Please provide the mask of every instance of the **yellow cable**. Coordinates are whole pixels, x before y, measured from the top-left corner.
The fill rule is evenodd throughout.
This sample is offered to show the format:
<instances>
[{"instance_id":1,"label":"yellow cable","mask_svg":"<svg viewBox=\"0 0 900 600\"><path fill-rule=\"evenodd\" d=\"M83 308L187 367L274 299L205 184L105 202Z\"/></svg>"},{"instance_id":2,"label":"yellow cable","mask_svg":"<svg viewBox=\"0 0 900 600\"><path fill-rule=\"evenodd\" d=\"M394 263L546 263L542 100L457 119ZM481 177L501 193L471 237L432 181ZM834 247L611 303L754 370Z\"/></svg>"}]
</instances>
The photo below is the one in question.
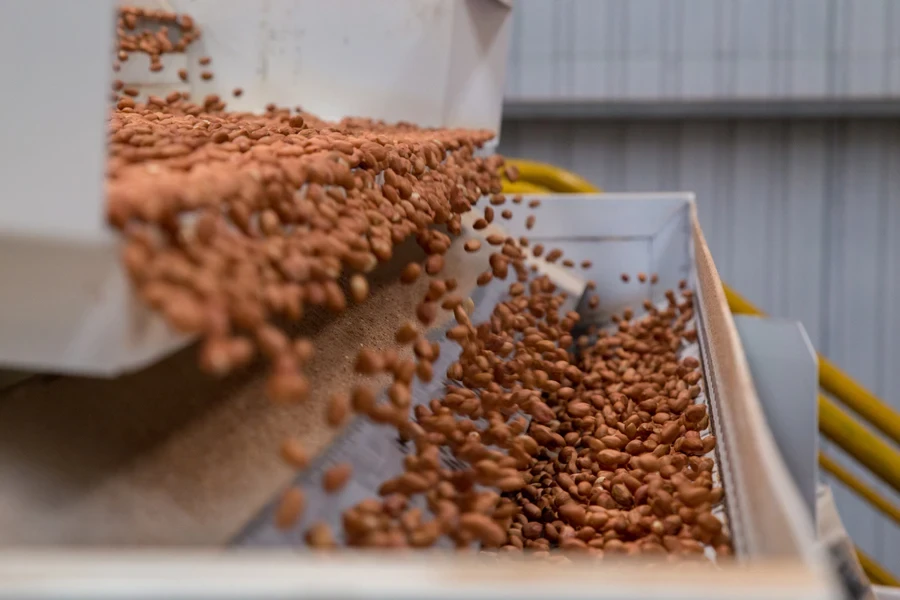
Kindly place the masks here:
<instances>
[{"instance_id":1,"label":"yellow cable","mask_svg":"<svg viewBox=\"0 0 900 600\"><path fill-rule=\"evenodd\" d=\"M505 163L516 167L519 172L519 180L542 186L555 193L599 193L602 191L588 181L571 172L539 162L521 159L512 159L506 158Z\"/></svg>"},{"instance_id":2,"label":"yellow cable","mask_svg":"<svg viewBox=\"0 0 900 600\"><path fill-rule=\"evenodd\" d=\"M826 397L819 395L818 401L820 433L831 440L900 494L900 453Z\"/></svg>"},{"instance_id":3,"label":"yellow cable","mask_svg":"<svg viewBox=\"0 0 900 600\"><path fill-rule=\"evenodd\" d=\"M830 457L820 452L819 457L819 464L826 470L861 497L867 501L900 526L900 508L895 506L874 489L854 475Z\"/></svg>"},{"instance_id":4,"label":"yellow cable","mask_svg":"<svg viewBox=\"0 0 900 600\"><path fill-rule=\"evenodd\" d=\"M821 354L817 354L819 365L819 382L822 387L879 430L895 443L900 444L900 414L895 411L870 392L855 382ZM729 306L734 313L766 316L763 312L733 290L723 285Z\"/></svg>"},{"instance_id":5,"label":"yellow cable","mask_svg":"<svg viewBox=\"0 0 900 600\"><path fill-rule=\"evenodd\" d=\"M856 552L859 562L868 577L873 584L888 586L900 586L900 581L896 578L888 571L865 553L857 547Z\"/></svg>"},{"instance_id":6,"label":"yellow cable","mask_svg":"<svg viewBox=\"0 0 900 600\"><path fill-rule=\"evenodd\" d=\"M900 444L900 414L886 405L876 396L847 375L825 357L818 355L819 363L819 381L821 386L855 412L881 431L896 444Z\"/></svg>"},{"instance_id":7,"label":"yellow cable","mask_svg":"<svg viewBox=\"0 0 900 600\"><path fill-rule=\"evenodd\" d=\"M511 182L505 179L502 182L502 190L504 194L547 194L551 191L542 186L525 181L521 179L515 182Z\"/></svg>"}]
</instances>

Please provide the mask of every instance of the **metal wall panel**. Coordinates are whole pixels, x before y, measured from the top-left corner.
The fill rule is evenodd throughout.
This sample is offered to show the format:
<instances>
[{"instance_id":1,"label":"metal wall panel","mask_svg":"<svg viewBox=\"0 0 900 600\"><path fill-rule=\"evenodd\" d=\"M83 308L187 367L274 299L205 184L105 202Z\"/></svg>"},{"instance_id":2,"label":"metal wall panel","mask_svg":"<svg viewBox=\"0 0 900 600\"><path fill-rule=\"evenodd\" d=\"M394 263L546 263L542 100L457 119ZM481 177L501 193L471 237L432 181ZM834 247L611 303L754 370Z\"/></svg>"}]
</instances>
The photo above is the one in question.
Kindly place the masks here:
<instances>
[{"instance_id":1,"label":"metal wall panel","mask_svg":"<svg viewBox=\"0 0 900 600\"><path fill-rule=\"evenodd\" d=\"M900 36L894 35L900 25L900 5L894 0L553 0L517 0L512 55L507 82L507 96L510 101L588 99L670 101L693 100L799 100L888 99L900 96Z\"/></svg>"},{"instance_id":2,"label":"metal wall panel","mask_svg":"<svg viewBox=\"0 0 900 600\"><path fill-rule=\"evenodd\" d=\"M802 321L818 349L900 411L900 247L900 120L734 120L710 121L510 120L504 123L500 152L510 156L533 158L573 170L609 191L690 190L696 192L700 221L723 279L770 314ZM883 564L900 574L900 530L836 482L832 482L843 520L855 541ZM900 504L900 499L864 473L859 474ZM843 464L859 472L848 458L824 444Z\"/></svg>"}]
</instances>

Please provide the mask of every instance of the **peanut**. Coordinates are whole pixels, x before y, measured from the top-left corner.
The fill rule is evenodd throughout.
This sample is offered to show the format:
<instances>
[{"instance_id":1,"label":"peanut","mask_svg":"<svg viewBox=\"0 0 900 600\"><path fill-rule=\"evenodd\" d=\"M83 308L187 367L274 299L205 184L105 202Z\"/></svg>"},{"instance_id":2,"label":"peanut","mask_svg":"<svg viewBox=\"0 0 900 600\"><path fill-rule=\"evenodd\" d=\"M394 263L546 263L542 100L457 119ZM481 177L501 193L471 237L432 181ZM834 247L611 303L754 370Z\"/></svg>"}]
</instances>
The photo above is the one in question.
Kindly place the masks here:
<instances>
[{"instance_id":1,"label":"peanut","mask_svg":"<svg viewBox=\"0 0 900 600\"><path fill-rule=\"evenodd\" d=\"M298 469L303 469L307 467L309 463L309 458L308 454L300 441L293 439L288 439L283 442L281 448L281 454L283 459L292 466Z\"/></svg>"},{"instance_id":2,"label":"peanut","mask_svg":"<svg viewBox=\"0 0 900 600\"><path fill-rule=\"evenodd\" d=\"M295 525L302 513L305 506L305 496L302 490L298 488L290 488L283 496L279 505L276 511L275 520L276 526L280 529L285 530L290 528Z\"/></svg>"},{"instance_id":3,"label":"peanut","mask_svg":"<svg viewBox=\"0 0 900 600\"><path fill-rule=\"evenodd\" d=\"M352 466L347 463L341 463L330 468L323 473L322 486L327 493L335 493L342 489L349 479L352 474Z\"/></svg>"},{"instance_id":4,"label":"peanut","mask_svg":"<svg viewBox=\"0 0 900 600\"><path fill-rule=\"evenodd\" d=\"M335 393L330 398L326 414L326 420L329 425L333 427L338 427L344 423L348 416L351 408L349 395L342 393Z\"/></svg>"}]
</instances>

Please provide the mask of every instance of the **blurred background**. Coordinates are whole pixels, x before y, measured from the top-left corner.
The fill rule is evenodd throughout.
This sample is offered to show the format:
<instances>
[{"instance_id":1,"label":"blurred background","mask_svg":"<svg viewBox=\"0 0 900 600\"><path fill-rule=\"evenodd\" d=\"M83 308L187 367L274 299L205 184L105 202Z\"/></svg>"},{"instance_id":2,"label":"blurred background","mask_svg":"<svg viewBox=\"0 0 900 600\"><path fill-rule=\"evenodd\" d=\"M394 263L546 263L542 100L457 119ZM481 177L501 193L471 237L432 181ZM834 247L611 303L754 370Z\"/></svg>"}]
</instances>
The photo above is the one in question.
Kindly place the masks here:
<instances>
[{"instance_id":1,"label":"blurred background","mask_svg":"<svg viewBox=\"0 0 900 600\"><path fill-rule=\"evenodd\" d=\"M699 218L724 282L771 315L802 321L817 349L895 409L900 410L900 5L893 0L517 0L500 148L506 156L539 160L574 171L607 192L681 191L696 191ZM856 545L894 573L900 573L900 528L827 474L843 520ZM896 505L899 497L825 439L822 448Z\"/></svg>"}]
</instances>

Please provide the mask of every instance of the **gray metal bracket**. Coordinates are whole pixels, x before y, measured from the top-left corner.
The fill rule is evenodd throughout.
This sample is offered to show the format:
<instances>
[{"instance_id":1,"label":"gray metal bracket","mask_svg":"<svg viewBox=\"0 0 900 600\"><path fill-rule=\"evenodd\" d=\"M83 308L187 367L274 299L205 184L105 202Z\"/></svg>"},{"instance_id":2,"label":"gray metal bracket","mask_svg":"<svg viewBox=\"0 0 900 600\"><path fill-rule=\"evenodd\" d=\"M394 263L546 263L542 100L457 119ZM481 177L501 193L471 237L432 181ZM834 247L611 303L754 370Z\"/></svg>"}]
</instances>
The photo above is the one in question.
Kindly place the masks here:
<instances>
[{"instance_id":1,"label":"gray metal bracket","mask_svg":"<svg viewBox=\"0 0 900 600\"><path fill-rule=\"evenodd\" d=\"M802 324L794 321L741 315L735 315L734 320L745 351L756 390L772 433L790 474L808 507L814 524L816 516L816 488L818 481L818 365L815 351Z\"/></svg>"}]
</instances>

